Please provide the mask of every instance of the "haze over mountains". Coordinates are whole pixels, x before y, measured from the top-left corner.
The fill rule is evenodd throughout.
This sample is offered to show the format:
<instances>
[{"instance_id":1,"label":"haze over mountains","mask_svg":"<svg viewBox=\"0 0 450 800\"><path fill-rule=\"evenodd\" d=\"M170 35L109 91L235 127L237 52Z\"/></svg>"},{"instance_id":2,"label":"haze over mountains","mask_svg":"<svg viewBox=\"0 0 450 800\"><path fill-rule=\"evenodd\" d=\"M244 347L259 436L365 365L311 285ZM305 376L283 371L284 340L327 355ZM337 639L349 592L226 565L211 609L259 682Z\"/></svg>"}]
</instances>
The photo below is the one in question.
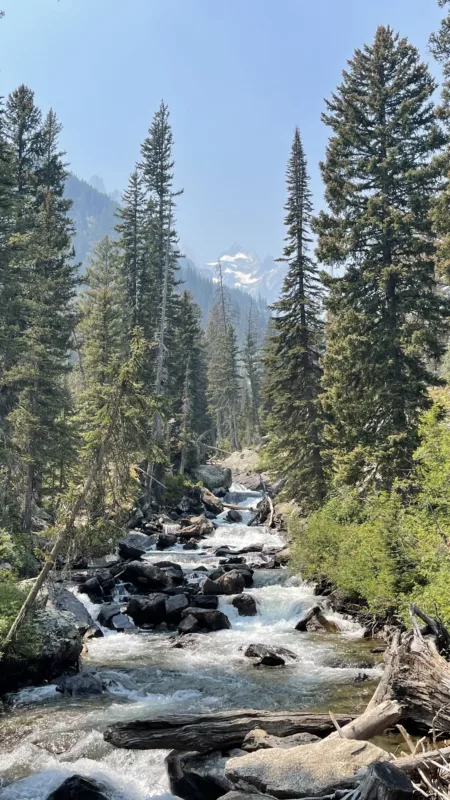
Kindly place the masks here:
<instances>
[{"instance_id":1,"label":"haze over mountains","mask_svg":"<svg viewBox=\"0 0 450 800\"><path fill-rule=\"evenodd\" d=\"M251 306L257 327L262 338L269 316L268 304L272 303L278 295L285 269L284 264L277 264L270 256L261 261L254 251L246 251L241 245L235 245L220 255L224 280L227 287L231 304L234 310L234 320L239 340L242 341L248 322L248 317ZM115 239L116 214L118 209L117 192L106 194L104 182L99 176L93 176L89 183L74 175L70 175L66 184L66 196L72 200L71 216L76 226L75 247L77 260L85 267L89 256L98 241L107 235ZM182 287L191 291L202 312L204 326L214 301L216 273L213 262L202 268L191 259L183 258L180 262L180 276Z\"/></svg>"}]
</instances>

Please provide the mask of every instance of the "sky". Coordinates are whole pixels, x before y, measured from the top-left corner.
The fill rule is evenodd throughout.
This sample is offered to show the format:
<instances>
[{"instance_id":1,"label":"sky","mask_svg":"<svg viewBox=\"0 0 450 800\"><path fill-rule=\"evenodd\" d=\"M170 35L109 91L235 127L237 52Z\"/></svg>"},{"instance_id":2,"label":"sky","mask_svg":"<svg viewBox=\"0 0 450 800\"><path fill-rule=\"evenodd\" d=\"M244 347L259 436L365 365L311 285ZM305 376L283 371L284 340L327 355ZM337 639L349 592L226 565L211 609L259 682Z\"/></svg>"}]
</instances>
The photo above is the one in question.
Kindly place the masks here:
<instances>
[{"instance_id":1,"label":"sky","mask_svg":"<svg viewBox=\"0 0 450 800\"><path fill-rule=\"evenodd\" d=\"M324 158L328 132L321 120L325 100L340 82L341 73L355 49L371 42L378 24L389 24L416 45L436 76L438 71L428 51L428 35L438 27L442 12L435 0L0 0L6 16L0 22L0 95L6 95L23 82L34 90L37 104L45 111L52 106L64 127L61 139L72 171L80 177L102 176L108 191L122 190L139 155L139 148L162 98L169 106L174 137L175 188L185 189L178 201L177 221L181 244L200 266L213 259L236 242L265 256L280 256L283 244L283 205L285 201L285 170L295 126L299 125L307 155L315 208L324 206L319 161Z\"/></svg>"}]
</instances>

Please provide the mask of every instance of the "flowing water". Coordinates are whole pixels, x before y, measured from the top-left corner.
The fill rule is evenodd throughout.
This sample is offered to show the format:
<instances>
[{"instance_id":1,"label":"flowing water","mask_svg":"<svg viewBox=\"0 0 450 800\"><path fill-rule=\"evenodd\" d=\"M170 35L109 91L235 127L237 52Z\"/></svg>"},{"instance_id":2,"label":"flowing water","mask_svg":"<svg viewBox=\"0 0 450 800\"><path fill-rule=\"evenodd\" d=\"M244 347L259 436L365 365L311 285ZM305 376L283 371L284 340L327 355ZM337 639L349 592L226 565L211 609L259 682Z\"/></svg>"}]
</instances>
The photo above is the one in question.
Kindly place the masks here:
<instances>
[{"instance_id":1,"label":"flowing water","mask_svg":"<svg viewBox=\"0 0 450 800\"><path fill-rule=\"evenodd\" d=\"M12 711L4 716L0 728L0 800L42 800L69 775L75 773L98 778L109 788L112 800L149 800L153 798L171 798L164 767L165 751L117 750L103 740L103 731L110 723L171 713L203 712L244 707L271 710L328 709L354 711L371 691L371 684L355 682L364 663L364 673L374 680L378 675L377 667L366 666L370 656L359 626L327 611L327 615L338 622L343 633L336 635L296 633L294 623L305 609L316 601L312 586L292 576L284 569L263 569L273 551L285 544L282 536L263 527L246 527L260 494L247 492L243 486L234 484L226 501L248 507L240 524L228 524L224 514L217 520L218 528L193 551L183 550L178 544L171 551L149 553L147 560L170 559L181 565L189 582L202 581L204 573L199 567L213 568L220 562L213 552L223 544L233 548L256 547L257 552L246 553L246 561L255 567L253 588L245 590L254 596L259 611L256 617L240 617L228 597L221 597L219 607L230 619L232 629L188 637L193 641L181 649L173 648L175 632L141 631L123 634L105 630L105 637L91 640L84 663L99 670L109 690L103 697L67 698L56 692L54 685L26 688L11 696ZM256 668L242 653L250 643L287 646L297 657L281 669ZM95 618L99 608L80 593L79 597ZM116 589L118 600L126 599L126 590Z\"/></svg>"}]
</instances>

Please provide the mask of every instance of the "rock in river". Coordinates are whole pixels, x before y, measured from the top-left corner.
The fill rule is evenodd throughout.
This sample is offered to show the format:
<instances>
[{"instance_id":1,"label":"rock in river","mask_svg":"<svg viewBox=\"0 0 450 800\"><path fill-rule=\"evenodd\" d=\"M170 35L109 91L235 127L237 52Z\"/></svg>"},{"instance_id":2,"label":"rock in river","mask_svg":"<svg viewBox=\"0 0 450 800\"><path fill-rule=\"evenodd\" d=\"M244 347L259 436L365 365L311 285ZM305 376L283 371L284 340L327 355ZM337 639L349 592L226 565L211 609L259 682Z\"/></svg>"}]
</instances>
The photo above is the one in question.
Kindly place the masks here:
<instances>
[{"instance_id":1,"label":"rock in river","mask_svg":"<svg viewBox=\"0 0 450 800\"><path fill-rule=\"evenodd\" d=\"M255 599L252 595L246 593L242 593L235 596L232 601L232 605L237 609L240 616L255 616L257 613L257 607Z\"/></svg>"},{"instance_id":2,"label":"rock in river","mask_svg":"<svg viewBox=\"0 0 450 800\"><path fill-rule=\"evenodd\" d=\"M166 575L164 571L158 567L152 564L138 561L131 561L125 568L123 572L122 579L126 582L130 582L140 589L147 589L151 591L157 591L168 587L171 583L170 576Z\"/></svg>"},{"instance_id":3,"label":"rock in river","mask_svg":"<svg viewBox=\"0 0 450 800\"><path fill-rule=\"evenodd\" d=\"M94 672L83 670L75 675L66 675L58 679L56 686L57 691L65 695L78 697L83 696L103 694L104 689L104 685L99 675Z\"/></svg>"},{"instance_id":4,"label":"rock in river","mask_svg":"<svg viewBox=\"0 0 450 800\"><path fill-rule=\"evenodd\" d=\"M47 796L46 800L110 800L112 794L94 780L77 775L73 775L65 780L57 789Z\"/></svg>"},{"instance_id":5,"label":"rock in river","mask_svg":"<svg viewBox=\"0 0 450 800\"><path fill-rule=\"evenodd\" d=\"M165 620L166 609L165 605L167 596L162 593L152 593L146 597L139 596L130 598L126 611L127 615L131 617L138 626L147 625L157 625Z\"/></svg>"},{"instance_id":6,"label":"rock in river","mask_svg":"<svg viewBox=\"0 0 450 800\"><path fill-rule=\"evenodd\" d=\"M202 588L202 592L206 595L229 595L242 593L245 587L245 581L241 572L237 570L232 570L224 574L219 577L214 581L208 578L205 581Z\"/></svg>"},{"instance_id":7,"label":"rock in river","mask_svg":"<svg viewBox=\"0 0 450 800\"><path fill-rule=\"evenodd\" d=\"M218 610L211 610L194 607L189 607L181 613L182 623L186 617L190 616L196 619L200 629L214 631L231 628L231 625L227 616ZM186 632L184 629L182 632Z\"/></svg>"},{"instance_id":8,"label":"rock in river","mask_svg":"<svg viewBox=\"0 0 450 800\"><path fill-rule=\"evenodd\" d=\"M193 475L196 481L199 481L211 491L214 492L214 490L223 487L226 489L230 488L232 481L231 469L221 467L217 465L209 464L200 466L194 471Z\"/></svg>"},{"instance_id":9,"label":"rock in river","mask_svg":"<svg viewBox=\"0 0 450 800\"><path fill-rule=\"evenodd\" d=\"M147 535L139 532L131 532L120 541L119 542L118 549L121 556L127 559L138 559L146 553L153 549L156 542L156 537Z\"/></svg>"},{"instance_id":10,"label":"rock in river","mask_svg":"<svg viewBox=\"0 0 450 800\"><path fill-rule=\"evenodd\" d=\"M263 749L245 756L228 760L225 772L227 778L233 783L245 782L250 792L252 786L261 791L278 798L290 798L313 797L326 795L343 785L360 770L377 761L391 760L391 756L384 750L368 742L337 738L283 750L277 749Z\"/></svg>"}]
</instances>

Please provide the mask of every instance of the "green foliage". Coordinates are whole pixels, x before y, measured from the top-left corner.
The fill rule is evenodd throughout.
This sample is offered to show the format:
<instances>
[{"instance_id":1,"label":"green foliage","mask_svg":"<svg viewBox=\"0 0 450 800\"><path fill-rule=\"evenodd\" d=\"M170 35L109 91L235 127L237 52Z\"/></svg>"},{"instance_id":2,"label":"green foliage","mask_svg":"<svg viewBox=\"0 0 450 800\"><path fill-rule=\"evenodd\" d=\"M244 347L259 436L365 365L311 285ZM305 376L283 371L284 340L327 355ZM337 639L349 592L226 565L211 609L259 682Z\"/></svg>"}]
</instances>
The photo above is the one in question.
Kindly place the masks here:
<instances>
[{"instance_id":1,"label":"green foliage","mask_svg":"<svg viewBox=\"0 0 450 800\"><path fill-rule=\"evenodd\" d=\"M323 324L321 318L321 288L316 264L309 254L311 239L310 229L312 206L306 160L298 127L295 134L287 170L286 237L283 260L289 265L280 300L274 306L275 315L272 319L271 335L265 354L266 377L265 384L266 403L270 410L267 416L267 425L270 437L268 459L271 467L277 474L286 478L285 494L297 499L305 510L317 507L325 497L325 477L322 453L323 423L320 401L322 368L320 362L320 355L323 339Z\"/></svg>"},{"instance_id":2,"label":"green foliage","mask_svg":"<svg viewBox=\"0 0 450 800\"><path fill-rule=\"evenodd\" d=\"M325 265L339 269L338 276L323 276L328 289L326 303L328 318L324 364L324 404L330 420L326 430L334 471L342 482L390 489L396 478L406 476L411 467L411 456L417 444L418 414L428 405L428 386L437 382L432 365L442 355L444 321L449 308L444 294L436 291L435 274L436 237L430 217L431 200L440 187L439 164L433 159L447 140L436 119L431 97L436 84L415 48L388 27L379 26L372 44L356 50L339 86L328 102L323 121L332 130L322 171L329 211L322 211L314 225L318 236L318 256Z\"/></svg>"},{"instance_id":3,"label":"green foliage","mask_svg":"<svg viewBox=\"0 0 450 800\"><path fill-rule=\"evenodd\" d=\"M431 409L422 415L420 426L420 444L414 455L415 468L407 480L395 486L391 492L370 492L363 498L354 490L342 487L317 511L307 520L291 517L290 528L295 541L293 565L311 579L326 575L340 590L366 598L372 611L381 612L391 609L407 620L408 603L416 602L429 613L438 612L446 622L450 623L450 599L447 588L450 580L450 521L449 508L450 462L450 399L447 393L439 393Z\"/></svg>"},{"instance_id":4,"label":"green foliage","mask_svg":"<svg viewBox=\"0 0 450 800\"><path fill-rule=\"evenodd\" d=\"M166 475L165 480L166 491L164 493L164 502L169 506L176 506L189 489L199 485L198 483L194 483L183 474L178 473L175 475Z\"/></svg>"}]
</instances>

